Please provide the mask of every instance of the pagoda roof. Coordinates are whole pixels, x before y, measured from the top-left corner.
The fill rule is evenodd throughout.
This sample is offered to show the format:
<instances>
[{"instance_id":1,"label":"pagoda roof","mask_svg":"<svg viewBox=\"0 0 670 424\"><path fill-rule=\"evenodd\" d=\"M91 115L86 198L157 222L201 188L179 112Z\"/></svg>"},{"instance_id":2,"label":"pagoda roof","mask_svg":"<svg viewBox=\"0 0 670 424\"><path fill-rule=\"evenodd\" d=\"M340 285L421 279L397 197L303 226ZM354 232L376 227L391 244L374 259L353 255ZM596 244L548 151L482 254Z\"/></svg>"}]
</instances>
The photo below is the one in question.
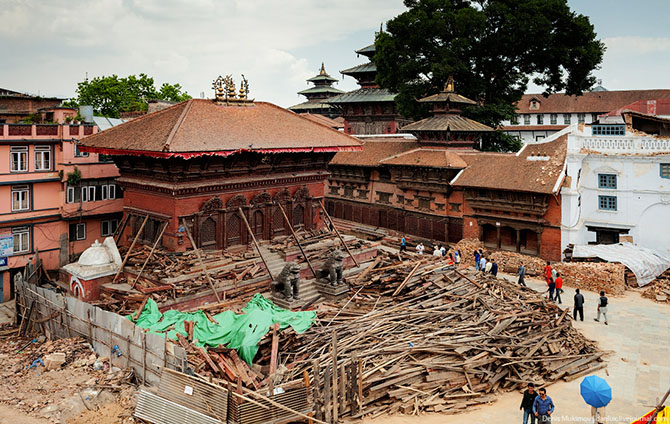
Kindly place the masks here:
<instances>
[{"instance_id":1,"label":"pagoda roof","mask_svg":"<svg viewBox=\"0 0 670 424\"><path fill-rule=\"evenodd\" d=\"M325 71L325 66L323 62L322 63L319 74L317 76L307 79L308 82L312 82L325 81L335 82L339 80L338 79L331 76Z\"/></svg>"},{"instance_id":2,"label":"pagoda roof","mask_svg":"<svg viewBox=\"0 0 670 424\"><path fill-rule=\"evenodd\" d=\"M371 73L377 71L376 65L371 62L359 65L340 71L342 74L349 75L364 73Z\"/></svg>"},{"instance_id":3,"label":"pagoda roof","mask_svg":"<svg viewBox=\"0 0 670 424\"><path fill-rule=\"evenodd\" d=\"M361 54L366 56L369 57L373 56L375 52L375 47L374 43L369 45L355 51L357 54Z\"/></svg>"},{"instance_id":4,"label":"pagoda roof","mask_svg":"<svg viewBox=\"0 0 670 424\"><path fill-rule=\"evenodd\" d=\"M467 167L467 163L456 153L446 149L421 147L416 149L404 152L381 160L380 163L387 165L409 166L462 169Z\"/></svg>"},{"instance_id":5,"label":"pagoda roof","mask_svg":"<svg viewBox=\"0 0 670 424\"><path fill-rule=\"evenodd\" d=\"M442 91L442 92L417 100L422 103L430 103L445 102L465 104L472 105L476 105L476 102L461 95L453 92Z\"/></svg>"},{"instance_id":6,"label":"pagoda roof","mask_svg":"<svg viewBox=\"0 0 670 424\"><path fill-rule=\"evenodd\" d=\"M330 104L358 103L373 102L393 102L396 95L387 89L381 88L360 88L360 89L345 93L325 100Z\"/></svg>"},{"instance_id":7,"label":"pagoda roof","mask_svg":"<svg viewBox=\"0 0 670 424\"><path fill-rule=\"evenodd\" d=\"M494 131L494 129L471 119L458 115L449 115L438 115L426 118L422 120L408 124L400 129L403 132L443 131L460 132L487 132Z\"/></svg>"},{"instance_id":8,"label":"pagoda roof","mask_svg":"<svg viewBox=\"0 0 670 424\"><path fill-rule=\"evenodd\" d=\"M303 94L301 95L309 94L330 93L337 94L341 94L345 92L343 91L333 87L327 86L317 86L315 87L311 87L307 89L298 92L297 94Z\"/></svg>"},{"instance_id":9,"label":"pagoda roof","mask_svg":"<svg viewBox=\"0 0 670 424\"><path fill-rule=\"evenodd\" d=\"M287 109L294 111L313 110L328 110L333 108L335 106L328 104L330 103L325 103L321 101L307 101L302 103L291 106ZM322 100L324 99L319 99Z\"/></svg>"},{"instance_id":10,"label":"pagoda roof","mask_svg":"<svg viewBox=\"0 0 670 424\"><path fill-rule=\"evenodd\" d=\"M206 99L191 99L160 111L152 113L82 139L82 151L116 155L143 155L166 158L171 157L191 158L206 155L226 156L244 152L271 153L304 152L332 152L361 150L361 144L356 138L314 122L290 111L266 102L253 102L225 104Z\"/></svg>"}]
</instances>

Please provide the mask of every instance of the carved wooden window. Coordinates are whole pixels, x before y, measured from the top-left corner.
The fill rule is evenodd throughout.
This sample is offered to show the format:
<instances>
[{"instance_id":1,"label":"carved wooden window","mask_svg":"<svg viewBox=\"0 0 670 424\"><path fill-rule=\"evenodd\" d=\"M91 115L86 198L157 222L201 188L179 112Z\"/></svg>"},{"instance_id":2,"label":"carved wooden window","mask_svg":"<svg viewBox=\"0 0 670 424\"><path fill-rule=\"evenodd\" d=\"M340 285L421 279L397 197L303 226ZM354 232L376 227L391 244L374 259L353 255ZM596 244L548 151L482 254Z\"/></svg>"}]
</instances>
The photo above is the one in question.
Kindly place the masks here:
<instances>
[{"instance_id":1,"label":"carved wooden window","mask_svg":"<svg viewBox=\"0 0 670 424\"><path fill-rule=\"evenodd\" d=\"M389 169L385 168L380 168L379 171L379 180L382 181L390 181L391 179L391 174Z\"/></svg>"},{"instance_id":2,"label":"carved wooden window","mask_svg":"<svg viewBox=\"0 0 670 424\"><path fill-rule=\"evenodd\" d=\"M425 198L419 197L418 200L418 206L420 209L424 209L429 210L431 207L431 199L429 198Z\"/></svg>"},{"instance_id":3,"label":"carved wooden window","mask_svg":"<svg viewBox=\"0 0 670 424\"><path fill-rule=\"evenodd\" d=\"M329 194L334 195L338 195L339 193L339 187L337 186L332 185L330 186L329 187Z\"/></svg>"},{"instance_id":4,"label":"carved wooden window","mask_svg":"<svg viewBox=\"0 0 670 424\"><path fill-rule=\"evenodd\" d=\"M405 199L404 195L397 195L397 200L400 205L404 205Z\"/></svg>"},{"instance_id":5,"label":"carved wooden window","mask_svg":"<svg viewBox=\"0 0 670 424\"><path fill-rule=\"evenodd\" d=\"M214 219L209 217L200 224L200 228L199 232L200 236L200 247L205 248L216 248L216 223Z\"/></svg>"},{"instance_id":6,"label":"carved wooden window","mask_svg":"<svg viewBox=\"0 0 670 424\"><path fill-rule=\"evenodd\" d=\"M241 231L242 227L241 218L236 212L228 218L227 225L227 235L228 245L237 245L242 243Z\"/></svg>"},{"instance_id":7,"label":"carved wooden window","mask_svg":"<svg viewBox=\"0 0 670 424\"><path fill-rule=\"evenodd\" d=\"M262 237L264 233L263 229L264 227L264 216L262 211L258 210L253 212L252 225L252 231L256 237Z\"/></svg>"},{"instance_id":8,"label":"carved wooden window","mask_svg":"<svg viewBox=\"0 0 670 424\"><path fill-rule=\"evenodd\" d=\"M381 203L386 203L386 204L390 203L390 201L391 193L380 192L378 191L377 193L378 197L378 201Z\"/></svg>"},{"instance_id":9,"label":"carved wooden window","mask_svg":"<svg viewBox=\"0 0 670 424\"><path fill-rule=\"evenodd\" d=\"M293 210L293 219L292 223L294 227L298 227L304 225L304 207L301 205L296 205Z\"/></svg>"},{"instance_id":10,"label":"carved wooden window","mask_svg":"<svg viewBox=\"0 0 670 424\"><path fill-rule=\"evenodd\" d=\"M347 197L353 197L354 188L351 186L345 186L344 189L344 196Z\"/></svg>"},{"instance_id":11,"label":"carved wooden window","mask_svg":"<svg viewBox=\"0 0 670 424\"><path fill-rule=\"evenodd\" d=\"M450 203L450 210L456 212L460 212L461 204L459 203Z\"/></svg>"},{"instance_id":12,"label":"carved wooden window","mask_svg":"<svg viewBox=\"0 0 670 424\"><path fill-rule=\"evenodd\" d=\"M285 220L283 216L282 211L277 207L273 213L273 218L272 222L273 228L273 233L276 235L280 235L285 233Z\"/></svg>"}]
</instances>

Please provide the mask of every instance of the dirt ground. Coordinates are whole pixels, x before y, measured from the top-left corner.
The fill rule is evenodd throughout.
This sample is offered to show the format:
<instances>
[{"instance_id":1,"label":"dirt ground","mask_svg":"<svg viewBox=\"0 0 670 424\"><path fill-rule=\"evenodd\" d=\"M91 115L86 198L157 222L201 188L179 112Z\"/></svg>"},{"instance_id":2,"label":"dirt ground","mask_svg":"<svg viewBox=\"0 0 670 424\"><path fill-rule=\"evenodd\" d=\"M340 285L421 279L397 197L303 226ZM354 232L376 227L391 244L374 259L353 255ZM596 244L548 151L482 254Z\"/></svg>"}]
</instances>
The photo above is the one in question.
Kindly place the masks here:
<instances>
[{"instance_id":1,"label":"dirt ground","mask_svg":"<svg viewBox=\"0 0 670 424\"><path fill-rule=\"evenodd\" d=\"M667 350L670 345L670 305L657 303L641 297L640 290L628 291L622 296L610 298L608 317L609 326L594 321L598 294L581 290L585 297L585 320L572 323L589 338L598 342L600 348L611 353L605 358L609 366L595 374L607 380L612 388L613 399L606 409L607 423L628 424L651 410L670 386L670 364L667 360ZM457 415L427 414L419 416L389 416L357 421L366 424L448 424L465 423L472 424L509 423L522 423L522 415L519 409L522 393L511 392L500 395L497 402L473 408L469 411ZM548 394L554 401L556 409L551 423L590 422L590 408L584 402L579 393L580 378L571 382L559 382L547 387ZM562 307L571 307L574 289L566 288ZM539 291L546 290L546 283L532 279L528 285Z\"/></svg>"}]
</instances>

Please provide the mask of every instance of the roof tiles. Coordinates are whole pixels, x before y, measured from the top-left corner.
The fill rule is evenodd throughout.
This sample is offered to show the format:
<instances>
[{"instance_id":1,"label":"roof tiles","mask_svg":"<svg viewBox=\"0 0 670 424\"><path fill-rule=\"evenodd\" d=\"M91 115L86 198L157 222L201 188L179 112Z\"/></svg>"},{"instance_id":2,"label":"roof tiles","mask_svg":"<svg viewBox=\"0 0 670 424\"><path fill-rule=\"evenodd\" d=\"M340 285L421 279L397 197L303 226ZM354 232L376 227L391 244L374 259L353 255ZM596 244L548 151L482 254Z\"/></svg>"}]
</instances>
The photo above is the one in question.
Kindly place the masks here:
<instances>
[{"instance_id":1,"label":"roof tiles","mask_svg":"<svg viewBox=\"0 0 670 424\"><path fill-rule=\"evenodd\" d=\"M619 108L625 105L641 100L648 100L666 98L670 98L670 90L664 89L659 89L655 90L632 90L610 91L597 91L587 92L580 96L570 96L560 93L552 94L545 98L542 94L525 94L517 104L518 113L605 113ZM530 109L530 103L533 98L537 99L541 106L537 109Z\"/></svg>"}]
</instances>

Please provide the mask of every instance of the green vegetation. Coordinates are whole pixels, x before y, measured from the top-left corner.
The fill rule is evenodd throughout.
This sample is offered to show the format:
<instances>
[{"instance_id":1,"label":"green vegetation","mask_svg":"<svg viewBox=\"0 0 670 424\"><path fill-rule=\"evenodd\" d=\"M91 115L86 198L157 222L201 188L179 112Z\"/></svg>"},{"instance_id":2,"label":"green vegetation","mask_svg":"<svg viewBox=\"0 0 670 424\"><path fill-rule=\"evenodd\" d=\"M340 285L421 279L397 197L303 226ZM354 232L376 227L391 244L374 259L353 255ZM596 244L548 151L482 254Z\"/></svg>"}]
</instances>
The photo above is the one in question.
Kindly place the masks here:
<instances>
[{"instance_id":1,"label":"green vegetation","mask_svg":"<svg viewBox=\"0 0 670 424\"><path fill-rule=\"evenodd\" d=\"M144 74L138 76L132 75L125 77L119 77L115 75L98 77L78 83L77 91L77 97L66 101L63 106L77 108L81 105L92 105L96 114L114 118L118 118L121 112L147 110L148 100L152 99L179 102L192 98L182 88L179 84L172 84L164 83L158 90L155 85L154 79Z\"/></svg>"},{"instance_id":2,"label":"green vegetation","mask_svg":"<svg viewBox=\"0 0 670 424\"><path fill-rule=\"evenodd\" d=\"M376 39L376 53L373 59L378 68L377 83L398 93L396 100L400 111L406 116L417 119L428 116L427 106L419 104L414 100L440 91L449 76L454 76L458 93L480 102L483 106L465 109L464 115L493 127L498 127L503 120L510 119L515 113L515 105L526 90L530 81L545 88L544 94L563 91L577 96L594 85L595 77L591 74L601 64L605 47L598 39L589 18L571 11L566 0L404 0L409 10L388 21L386 31L381 32ZM484 150L518 150L520 142L497 131L484 140Z\"/></svg>"}]
</instances>

